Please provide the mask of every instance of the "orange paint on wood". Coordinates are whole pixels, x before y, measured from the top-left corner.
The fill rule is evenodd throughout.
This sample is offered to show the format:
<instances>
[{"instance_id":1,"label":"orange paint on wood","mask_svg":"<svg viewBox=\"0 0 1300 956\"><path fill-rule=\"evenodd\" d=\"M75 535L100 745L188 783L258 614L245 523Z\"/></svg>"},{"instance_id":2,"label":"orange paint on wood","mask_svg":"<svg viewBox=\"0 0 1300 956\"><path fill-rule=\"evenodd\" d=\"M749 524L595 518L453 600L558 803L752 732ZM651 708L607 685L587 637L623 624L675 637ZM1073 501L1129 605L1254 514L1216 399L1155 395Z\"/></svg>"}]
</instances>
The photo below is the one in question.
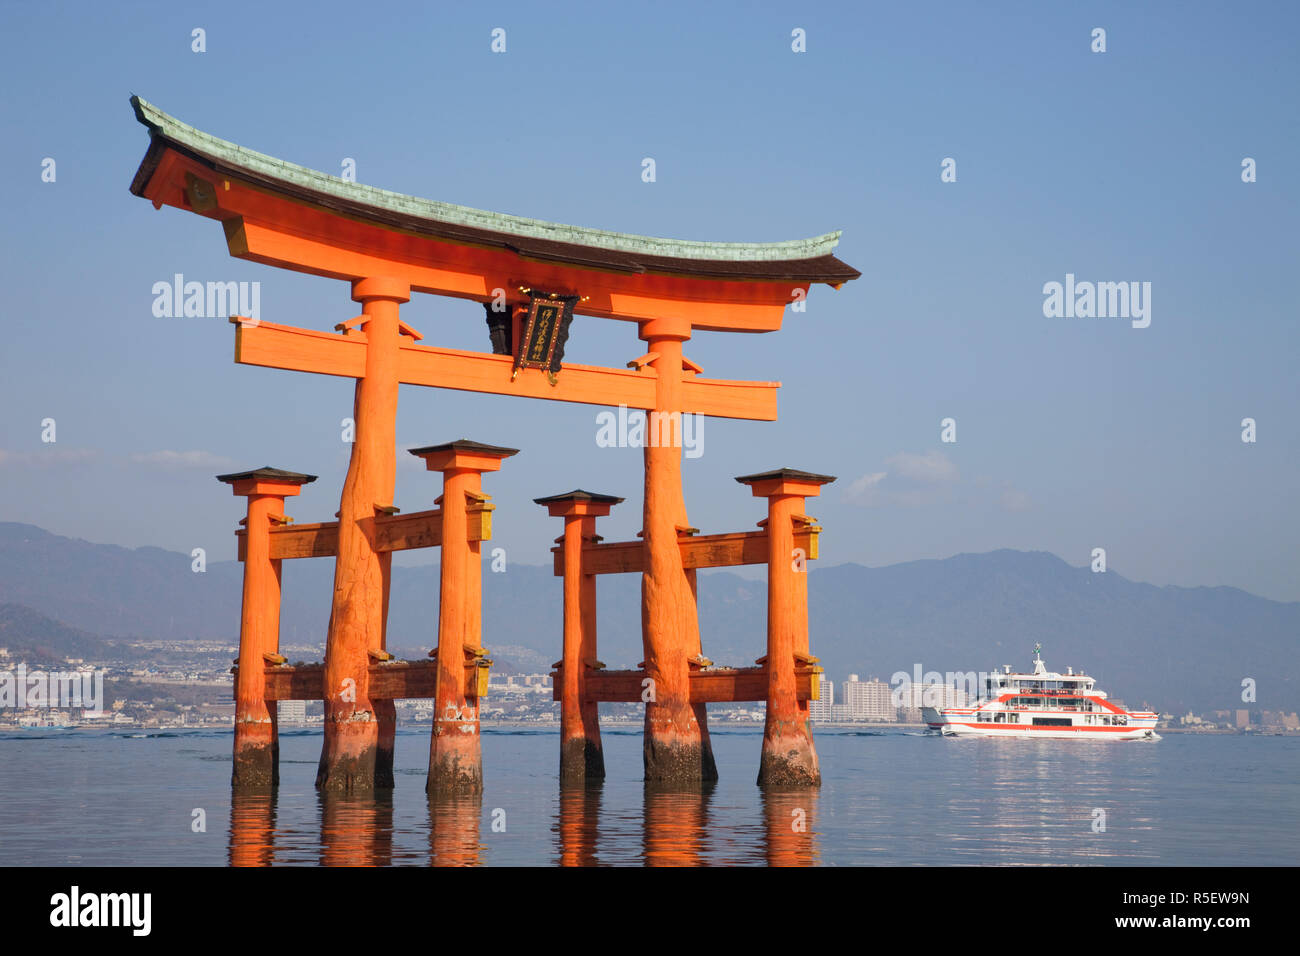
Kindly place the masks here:
<instances>
[{"instance_id":1,"label":"orange paint on wood","mask_svg":"<svg viewBox=\"0 0 1300 956\"><path fill-rule=\"evenodd\" d=\"M562 783L585 780L585 730L582 714L581 686L584 667L581 662L583 637L581 549L582 545L582 519L578 514L565 517L563 550L565 563L563 583L563 665L560 671L561 728L560 778Z\"/></svg>"},{"instance_id":2,"label":"orange paint on wood","mask_svg":"<svg viewBox=\"0 0 1300 956\"><path fill-rule=\"evenodd\" d=\"M465 639L469 622L467 608L469 550L465 509L465 491L469 489L471 473L452 469L445 472L443 501L444 523L441 569L437 667L438 671L428 775L426 789L431 792L480 792L482 787L481 753L476 702L467 701L464 667Z\"/></svg>"},{"instance_id":3,"label":"orange paint on wood","mask_svg":"<svg viewBox=\"0 0 1300 956\"><path fill-rule=\"evenodd\" d=\"M361 519L360 523L373 540L375 550L380 553L436 547L441 543L441 510L435 510L407 514L377 515L372 519ZM272 558L277 560L336 556L338 542L338 521L309 524L283 525L271 528L270 549ZM486 502L467 506L468 532L471 542L476 543L491 538L491 516L494 506ZM245 560L245 532L239 529L236 533L238 541L238 560Z\"/></svg>"},{"instance_id":4,"label":"orange paint on wood","mask_svg":"<svg viewBox=\"0 0 1300 956\"><path fill-rule=\"evenodd\" d=\"M681 435L661 434L648 437L644 450L645 486L643 517L645 564L642 576L642 617L643 649L651 699L646 702L643 754L646 783L692 786L717 777L708 737L690 700L690 658L699 654L700 642L695 602L679 548L678 527L687 523L681 480ZM656 374L656 410L670 412L682 410L682 341L691 335L688 322L666 319L643 323L640 334L657 357L652 364ZM668 415L659 420L661 428L680 429L680 419Z\"/></svg>"},{"instance_id":5,"label":"orange paint on wood","mask_svg":"<svg viewBox=\"0 0 1300 956\"><path fill-rule=\"evenodd\" d=\"M604 778L603 750L600 737L597 703L586 695L586 682L597 655L597 626L595 576L585 573L583 565L583 544L596 536L595 518L608 515L613 504L623 500L576 491L571 495L536 500L546 504L550 515L564 518L561 554L563 578L563 646L561 663L554 681L553 694L561 704L560 780L562 785L577 785Z\"/></svg>"},{"instance_id":6,"label":"orange paint on wood","mask_svg":"<svg viewBox=\"0 0 1300 956\"><path fill-rule=\"evenodd\" d=\"M230 186L215 193L213 203L198 209L187 196L185 175L211 182L214 173L196 160L167 151L150 181L145 197L223 222L230 255L293 271L352 281L374 275L398 275L415 291L488 301L494 288L582 289L587 299L579 306L581 314L633 321L687 317L696 328L719 331L762 332L779 330L787 304L808 293L808 280L733 279L592 268L528 257L509 250L430 237L357 220L250 185L234 175L224 179Z\"/></svg>"},{"instance_id":7,"label":"orange paint on wood","mask_svg":"<svg viewBox=\"0 0 1300 956\"><path fill-rule=\"evenodd\" d=\"M646 409L655 407L656 387L654 371L639 371L566 363L555 385L550 384L543 370L525 368L512 380L514 359L510 356L420 345L404 337L400 343L398 376L401 383L557 401ZM364 372L366 341L360 333L342 335L246 319L236 322L235 362L243 364L348 377L360 377ZM753 382L693 377L681 384L678 411L749 420L776 420L778 382Z\"/></svg>"},{"instance_id":8,"label":"orange paint on wood","mask_svg":"<svg viewBox=\"0 0 1300 956\"><path fill-rule=\"evenodd\" d=\"M796 694L795 675L798 664L797 655L808 661L806 572L795 550L795 528L809 526L805 513L805 496L820 494L820 485L831 478L783 471L741 480L750 485L754 495L769 499L766 526L769 548L768 571L768 616L766 664L769 680L763 742L758 777L758 784L783 787L820 787L821 777L806 704Z\"/></svg>"},{"instance_id":9,"label":"orange paint on wood","mask_svg":"<svg viewBox=\"0 0 1300 956\"><path fill-rule=\"evenodd\" d=\"M440 598L433 723L426 791L435 795L476 794L482 791L482 767L477 694L467 676L467 663L478 661L482 652L481 617L481 557L469 538L469 502L482 503L487 499L481 492L481 472L499 470L503 459L517 453L512 450L463 441L411 451L425 461L427 470L443 472Z\"/></svg>"},{"instance_id":10,"label":"orange paint on wood","mask_svg":"<svg viewBox=\"0 0 1300 956\"><path fill-rule=\"evenodd\" d=\"M681 537L679 543L683 566L689 573L695 569L765 564L768 557L768 544L766 531L739 532ZM645 549L643 540L624 542L588 543L584 545L583 558L584 573L592 575L639 572L644 570ZM821 529L817 527L803 527L795 531L795 544L804 550L809 559L816 559L818 551L817 538ZM557 577L563 574L563 553L561 548L553 548L553 572Z\"/></svg>"},{"instance_id":11,"label":"orange paint on wood","mask_svg":"<svg viewBox=\"0 0 1300 956\"><path fill-rule=\"evenodd\" d=\"M581 635L579 658L581 662L579 692L583 739L584 768L586 779L604 780L605 775L603 748L599 726L598 703L586 694L587 681L594 668L588 663L598 660L597 607L596 576L583 572L579 592ZM581 537L584 542L596 537L596 514L582 516L581 522Z\"/></svg>"},{"instance_id":12,"label":"orange paint on wood","mask_svg":"<svg viewBox=\"0 0 1300 956\"><path fill-rule=\"evenodd\" d=\"M713 668L705 670L692 670L689 677L691 703L696 704L768 700L770 681L766 667L747 668ZM587 672L583 692L590 701L636 703L642 700L642 683L647 675L644 670L601 670ZM796 699L803 701L813 699L814 685L822 669L816 665L796 665L794 673ZM555 673L556 687L560 686L561 674ZM561 699L558 688L552 696L557 700Z\"/></svg>"},{"instance_id":13,"label":"orange paint on wood","mask_svg":"<svg viewBox=\"0 0 1300 956\"><path fill-rule=\"evenodd\" d=\"M368 693L370 649L382 649L384 594L382 562L372 540L376 505L389 504L393 499L395 479L395 424L397 405L398 304L410 297L400 280L369 279L354 283L353 298L361 302L366 319L365 375L357 381L354 417L357 429L341 499L333 602L327 639L324 675L326 693L323 749L317 776L318 789L350 791L392 787L391 752L380 754L381 740L390 742L391 707L376 709Z\"/></svg>"},{"instance_id":14,"label":"orange paint on wood","mask_svg":"<svg viewBox=\"0 0 1300 956\"><path fill-rule=\"evenodd\" d=\"M300 484L254 478L232 481L233 494L247 498L246 539L240 633L239 668L236 676L235 699L236 704L232 784L236 789L254 789L278 785L278 740L275 705L266 701L262 662L264 654L279 652L280 583L279 562L272 558L269 544L273 515L283 514L285 497L300 494Z\"/></svg>"},{"instance_id":15,"label":"orange paint on wood","mask_svg":"<svg viewBox=\"0 0 1300 956\"><path fill-rule=\"evenodd\" d=\"M436 660L406 661L393 660L388 662L372 662L369 666L369 692L372 700L431 699L436 696L437 682ZM264 671L264 699L268 701L293 700L322 700L324 696L324 671L322 663L296 665L266 665ZM464 685L467 698L476 698L478 694L477 682L480 668L477 660L467 660L464 665Z\"/></svg>"}]
</instances>

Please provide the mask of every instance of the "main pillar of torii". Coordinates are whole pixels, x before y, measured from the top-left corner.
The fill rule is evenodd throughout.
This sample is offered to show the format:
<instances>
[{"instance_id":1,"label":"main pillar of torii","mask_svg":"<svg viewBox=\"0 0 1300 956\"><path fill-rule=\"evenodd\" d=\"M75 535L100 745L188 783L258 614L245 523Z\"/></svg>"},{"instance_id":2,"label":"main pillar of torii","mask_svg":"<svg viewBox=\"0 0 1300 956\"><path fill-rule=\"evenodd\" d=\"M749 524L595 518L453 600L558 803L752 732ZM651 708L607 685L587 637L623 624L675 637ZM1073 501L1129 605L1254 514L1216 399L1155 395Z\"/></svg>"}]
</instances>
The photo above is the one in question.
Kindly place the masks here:
<instances>
[{"instance_id":1,"label":"main pillar of torii","mask_svg":"<svg viewBox=\"0 0 1300 956\"><path fill-rule=\"evenodd\" d=\"M643 530L647 559L642 577L642 627L646 674L651 683L645 709L643 746L646 780L662 785L717 780L717 772L708 734L706 705L690 703L689 659L702 655L694 581L683 565L678 534L689 530L681 477L683 344L692 335L689 320L661 319L640 323L640 337L648 343L650 364L656 374L655 406L648 418L644 477Z\"/></svg>"},{"instance_id":2,"label":"main pillar of torii","mask_svg":"<svg viewBox=\"0 0 1300 956\"><path fill-rule=\"evenodd\" d=\"M317 780L324 790L391 786L392 706L369 700L367 658L384 656L388 563L369 540L375 514L392 510L395 408L400 383L660 412L668 418L669 440L645 449L645 566L641 612L647 671L655 683L646 712L646 782L691 784L713 776L703 705L689 703L689 660L700 653L692 576L682 566L677 539L688 523L682 496L677 412L775 421L777 383L705 379L681 349L695 331L768 333L780 329L788 305L803 302L814 282L837 287L861 274L832 255L840 234L776 243L695 242L634 235L549 223L401 195L333 177L218 139L132 96L136 118L149 129L151 144L130 187L137 196L221 222L230 254L244 260L349 282L363 315L335 326L343 335L243 319L236 325L236 362L356 379L356 439L341 502L338 554L326 664L326 739ZM651 351L625 369L564 363L556 323L523 327L520 316L544 294L565 299L579 315L635 323ZM413 291L461 298L504 309L504 324L492 325L493 354L425 346L396 316ZM180 292L188 315L195 295L199 314L227 314L233 282L202 285L190 282ZM520 363L538 345L552 362L545 368Z\"/></svg>"},{"instance_id":3,"label":"main pillar of torii","mask_svg":"<svg viewBox=\"0 0 1300 956\"><path fill-rule=\"evenodd\" d=\"M356 383L354 409L355 435L340 503L337 553L324 668L324 737L316 784L321 790L358 790L393 787L393 752L396 720L393 700L371 700L368 688L370 657L386 651L386 608L390 582L391 554L378 552L373 539L374 517L392 511L396 468L396 419L399 379L399 304L409 300L409 285L399 278L373 277L353 282L352 297L363 304L360 331L366 338L364 374Z\"/></svg>"}]
</instances>

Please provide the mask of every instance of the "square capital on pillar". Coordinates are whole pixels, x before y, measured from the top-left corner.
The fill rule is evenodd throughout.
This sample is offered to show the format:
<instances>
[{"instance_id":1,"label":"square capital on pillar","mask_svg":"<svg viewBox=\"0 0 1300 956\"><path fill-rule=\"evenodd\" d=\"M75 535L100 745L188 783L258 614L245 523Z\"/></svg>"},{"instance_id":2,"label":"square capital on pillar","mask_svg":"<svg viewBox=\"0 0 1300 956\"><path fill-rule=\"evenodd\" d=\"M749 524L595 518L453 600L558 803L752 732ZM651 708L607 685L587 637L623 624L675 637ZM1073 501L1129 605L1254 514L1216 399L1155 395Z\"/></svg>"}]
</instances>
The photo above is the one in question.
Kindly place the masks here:
<instances>
[{"instance_id":1,"label":"square capital on pillar","mask_svg":"<svg viewBox=\"0 0 1300 956\"><path fill-rule=\"evenodd\" d=\"M299 473L264 466L250 471L216 476L217 480L231 485L234 496L274 495L283 497L300 495L301 486L316 481L318 476Z\"/></svg>"},{"instance_id":2,"label":"square capital on pillar","mask_svg":"<svg viewBox=\"0 0 1300 956\"><path fill-rule=\"evenodd\" d=\"M788 495L807 497L819 496L821 485L835 481L836 477L787 468L782 468L771 471L736 477L737 482L749 485L755 497L770 497Z\"/></svg>"},{"instance_id":3,"label":"square capital on pillar","mask_svg":"<svg viewBox=\"0 0 1300 956\"><path fill-rule=\"evenodd\" d=\"M534 499L534 503L548 507L549 515L554 517L607 516L613 505L623 502L624 498L588 492L579 488L567 493Z\"/></svg>"},{"instance_id":4,"label":"square capital on pillar","mask_svg":"<svg viewBox=\"0 0 1300 956\"><path fill-rule=\"evenodd\" d=\"M408 450L410 454L425 460L427 470L434 471L462 470L479 472L498 471L502 460L518 453L518 449L489 445L465 439L452 442Z\"/></svg>"}]
</instances>

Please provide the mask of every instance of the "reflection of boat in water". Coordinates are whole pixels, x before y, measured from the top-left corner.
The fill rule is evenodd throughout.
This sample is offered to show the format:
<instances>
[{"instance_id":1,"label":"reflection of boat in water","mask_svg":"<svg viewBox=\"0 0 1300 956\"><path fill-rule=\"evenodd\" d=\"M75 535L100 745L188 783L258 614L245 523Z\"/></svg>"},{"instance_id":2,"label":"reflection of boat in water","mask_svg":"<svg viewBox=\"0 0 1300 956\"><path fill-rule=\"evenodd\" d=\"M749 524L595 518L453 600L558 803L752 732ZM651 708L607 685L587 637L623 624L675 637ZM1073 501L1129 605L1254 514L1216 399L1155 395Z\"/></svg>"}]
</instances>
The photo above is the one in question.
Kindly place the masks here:
<instances>
[{"instance_id":1,"label":"reflection of boat in water","mask_svg":"<svg viewBox=\"0 0 1300 956\"><path fill-rule=\"evenodd\" d=\"M1074 674L1072 667L1064 674L1048 671L1040 658L1041 644L1035 648L1033 673L1012 673L1008 665L1002 673L987 676L981 698L969 707L923 707L923 719L930 728L947 736L964 735L977 736L1118 739L1159 739L1154 730L1159 714L1145 711L1129 711L1121 704L1109 700L1106 692L1096 689L1094 679L1083 674Z\"/></svg>"}]
</instances>

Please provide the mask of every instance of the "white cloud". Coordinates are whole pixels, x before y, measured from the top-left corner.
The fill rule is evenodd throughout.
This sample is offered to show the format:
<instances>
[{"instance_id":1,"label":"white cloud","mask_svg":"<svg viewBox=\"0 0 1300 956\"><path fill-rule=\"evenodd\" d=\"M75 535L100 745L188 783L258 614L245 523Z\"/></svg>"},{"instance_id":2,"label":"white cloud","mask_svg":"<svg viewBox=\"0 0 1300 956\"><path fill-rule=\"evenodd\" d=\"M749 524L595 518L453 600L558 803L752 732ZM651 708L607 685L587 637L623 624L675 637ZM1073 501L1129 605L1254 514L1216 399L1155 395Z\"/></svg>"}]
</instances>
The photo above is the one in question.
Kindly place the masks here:
<instances>
[{"instance_id":1,"label":"white cloud","mask_svg":"<svg viewBox=\"0 0 1300 956\"><path fill-rule=\"evenodd\" d=\"M963 480L955 463L940 449L922 453L900 451L884 459L885 470L865 473L851 482L844 491L844 500L866 507L890 507L923 508L950 503L960 499L968 505L1011 512L1031 511L1035 505L1030 495L1005 479L999 482L986 474Z\"/></svg>"},{"instance_id":2,"label":"white cloud","mask_svg":"<svg viewBox=\"0 0 1300 956\"><path fill-rule=\"evenodd\" d=\"M848 487L846 497L850 500L860 500L872 497L875 493L876 488L888 473L882 471L864 475L854 480Z\"/></svg>"},{"instance_id":3,"label":"white cloud","mask_svg":"<svg viewBox=\"0 0 1300 956\"><path fill-rule=\"evenodd\" d=\"M956 465L939 450L933 450L921 455L905 452L900 452L886 459L886 463L898 477L918 482L933 483L958 481L959 477Z\"/></svg>"},{"instance_id":4,"label":"white cloud","mask_svg":"<svg viewBox=\"0 0 1300 956\"><path fill-rule=\"evenodd\" d=\"M947 500L951 494L950 486L958 482L960 478L956 465L939 449L922 454L899 452L884 460L888 470L867 473L852 481L844 493L847 500L868 507L895 505L910 507L922 507Z\"/></svg>"}]
</instances>

